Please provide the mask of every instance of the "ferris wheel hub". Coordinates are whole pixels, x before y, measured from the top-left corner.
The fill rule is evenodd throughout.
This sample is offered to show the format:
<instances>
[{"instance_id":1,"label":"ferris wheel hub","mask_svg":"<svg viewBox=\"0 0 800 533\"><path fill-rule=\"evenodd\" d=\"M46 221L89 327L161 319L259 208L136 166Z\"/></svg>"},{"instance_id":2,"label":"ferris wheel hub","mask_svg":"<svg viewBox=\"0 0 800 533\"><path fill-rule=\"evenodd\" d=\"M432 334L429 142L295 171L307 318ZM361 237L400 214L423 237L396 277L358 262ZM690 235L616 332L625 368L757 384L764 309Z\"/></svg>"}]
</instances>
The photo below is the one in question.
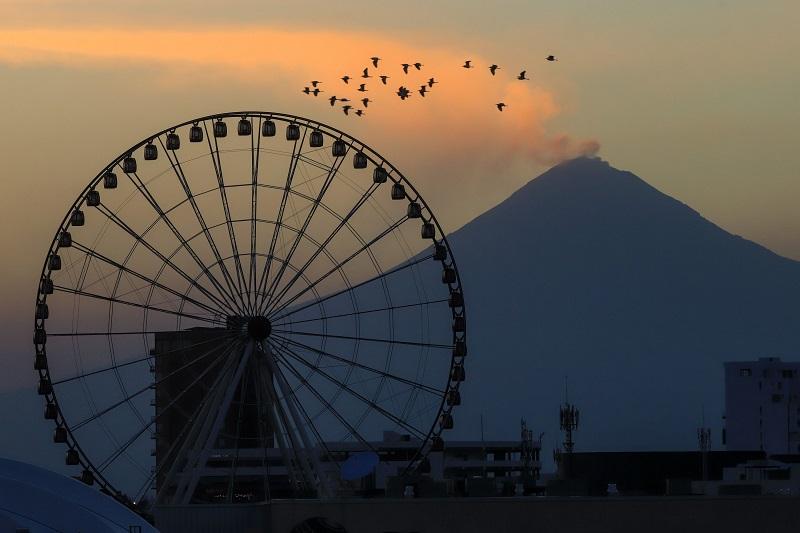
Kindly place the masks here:
<instances>
[{"instance_id":1,"label":"ferris wheel hub","mask_svg":"<svg viewBox=\"0 0 800 533\"><path fill-rule=\"evenodd\" d=\"M264 316L252 317L248 322L247 329L249 335L257 341L261 341L269 337L272 330L272 326L270 320Z\"/></svg>"}]
</instances>

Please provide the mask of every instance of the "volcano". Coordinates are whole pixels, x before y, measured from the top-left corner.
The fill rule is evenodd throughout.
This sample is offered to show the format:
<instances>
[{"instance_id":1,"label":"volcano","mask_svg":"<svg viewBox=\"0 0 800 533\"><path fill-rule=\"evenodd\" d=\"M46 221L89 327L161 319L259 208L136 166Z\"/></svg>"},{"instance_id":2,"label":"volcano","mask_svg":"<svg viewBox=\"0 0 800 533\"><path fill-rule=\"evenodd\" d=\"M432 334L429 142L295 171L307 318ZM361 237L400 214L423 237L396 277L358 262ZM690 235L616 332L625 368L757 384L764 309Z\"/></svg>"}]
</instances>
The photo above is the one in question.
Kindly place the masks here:
<instances>
[{"instance_id":1,"label":"volcano","mask_svg":"<svg viewBox=\"0 0 800 533\"><path fill-rule=\"evenodd\" d=\"M487 435L517 439L520 417L544 434L544 448L559 444L558 409L568 389L569 399L581 410L581 423L576 434L577 450L695 449L701 419L714 430L712 444L720 447L724 399L723 362L770 356L797 358L800 340L800 264L720 228L684 204L664 194L630 172L622 171L597 158L580 158L560 164L526 184L506 200L449 235L465 287L469 330L468 378L463 389L464 404L456 413L456 435L477 438L481 416Z\"/></svg>"}]
</instances>

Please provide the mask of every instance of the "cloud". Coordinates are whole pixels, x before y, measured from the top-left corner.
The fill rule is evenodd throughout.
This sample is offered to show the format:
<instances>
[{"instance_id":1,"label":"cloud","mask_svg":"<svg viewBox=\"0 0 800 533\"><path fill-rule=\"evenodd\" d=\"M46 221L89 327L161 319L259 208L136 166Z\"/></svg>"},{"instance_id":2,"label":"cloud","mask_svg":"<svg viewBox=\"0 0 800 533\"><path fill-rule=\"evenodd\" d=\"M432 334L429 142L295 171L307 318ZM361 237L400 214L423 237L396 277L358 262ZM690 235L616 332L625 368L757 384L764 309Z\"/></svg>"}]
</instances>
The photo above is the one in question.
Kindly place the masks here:
<instances>
[{"instance_id":1,"label":"cloud","mask_svg":"<svg viewBox=\"0 0 800 533\"><path fill-rule=\"evenodd\" d=\"M324 93L317 99L320 114L328 113L343 121L340 111L330 108L324 98L332 94L359 99L366 94L376 101L368 109L363 131L387 146L412 150L424 168L458 154L451 164L476 169L475 162L485 162L483 172L500 171L523 161L546 166L570 157L598 151L598 141L573 139L566 134L550 135L547 124L561 112L554 93L538 84L534 68L532 82L515 81L513 72L503 68L493 78L484 66L489 63L476 55L469 56L478 67L470 70L460 68L465 56L451 48L420 45L368 32L347 32L308 30L288 30L254 26L225 27L192 27L181 29L139 29L104 27L66 29L54 28L0 28L0 63L16 66L58 65L70 68L97 68L124 70L146 67L156 71L155 83L177 89L197 83L264 87L265 94L302 98L298 90L312 78L322 80ZM374 53L384 58L377 71L391 75L388 86L382 86L377 79L351 81L347 87L338 79L346 73L356 78ZM415 92L410 100L401 103L393 93L401 83L414 91L432 75L441 82L424 99ZM424 70L403 74L400 63L422 61ZM368 81L368 94L354 91L360 81ZM501 114L494 104L503 100L509 107ZM542 64L541 69L555 66Z\"/></svg>"}]
</instances>

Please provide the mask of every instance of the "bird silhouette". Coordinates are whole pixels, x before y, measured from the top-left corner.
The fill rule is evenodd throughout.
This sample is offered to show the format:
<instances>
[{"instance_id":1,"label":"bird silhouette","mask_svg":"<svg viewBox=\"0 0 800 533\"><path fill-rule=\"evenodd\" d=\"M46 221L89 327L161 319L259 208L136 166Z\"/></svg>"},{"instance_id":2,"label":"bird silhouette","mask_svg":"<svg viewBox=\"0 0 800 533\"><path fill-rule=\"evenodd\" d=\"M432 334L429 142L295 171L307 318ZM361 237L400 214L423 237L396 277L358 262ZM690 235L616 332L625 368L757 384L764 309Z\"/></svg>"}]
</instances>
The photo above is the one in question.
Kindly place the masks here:
<instances>
[{"instance_id":1,"label":"bird silhouette","mask_svg":"<svg viewBox=\"0 0 800 533\"><path fill-rule=\"evenodd\" d=\"M494 64L489 67L488 67L492 75L494 76L496 72L496 70L500 69L500 67L498 65Z\"/></svg>"},{"instance_id":2,"label":"bird silhouette","mask_svg":"<svg viewBox=\"0 0 800 533\"><path fill-rule=\"evenodd\" d=\"M366 108L368 107L368 103L369 103L372 101L368 98L363 98L361 101L364 107Z\"/></svg>"},{"instance_id":3,"label":"bird silhouette","mask_svg":"<svg viewBox=\"0 0 800 533\"><path fill-rule=\"evenodd\" d=\"M340 98L339 101L342 102L348 102L351 100L347 98Z\"/></svg>"},{"instance_id":4,"label":"bird silhouette","mask_svg":"<svg viewBox=\"0 0 800 533\"><path fill-rule=\"evenodd\" d=\"M341 78L340 79L346 84L348 84L351 77L347 75L346 75Z\"/></svg>"},{"instance_id":5,"label":"bird silhouette","mask_svg":"<svg viewBox=\"0 0 800 533\"><path fill-rule=\"evenodd\" d=\"M438 83L440 83L433 78L430 78L427 83L430 89L431 88L432 88L434 84Z\"/></svg>"},{"instance_id":6,"label":"bird silhouette","mask_svg":"<svg viewBox=\"0 0 800 533\"><path fill-rule=\"evenodd\" d=\"M318 84L322 83L322 82L315 80L314 80L310 82L313 87L317 87L318 85Z\"/></svg>"},{"instance_id":7,"label":"bird silhouette","mask_svg":"<svg viewBox=\"0 0 800 533\"><path fill-rule=\"evenodd\" d=\"M418 70L421 70L421 68L423 65L422 63L418 62L417 62L412 65Z\"/></svg>"},{"instance_id":8,"label":"bird silhouette","mask_svg":"<svg viewBox=\"0 0 800 533\"><path fill-rule=\"evenodd\" d=\"M501 102L496 104L497 109L501 112L504 110L502 109L508 105L502 102Z\"/></svg>"},{"instance_id":9,"label":"bird silhouette","mask_svg":"<svg viewBox=\"0 0 800 533\"><path fill-rule=\"evenodd\" d=\"M368 68L364 68L363 71L362 78L371 78L371 77L368 73Z\"/></svg>"},{"instance_id":10,"label":"bird silhouette","mask_svg":"<svg viewBox=\"0 0 800 533\"><path fill-rule=\"evenodd\" d=\"M376 56L374 56L370 58L374 67L377 68L378 66L378 62L382 59Z\"/></svg>"},{"instance_id":11,"label":"bird silhouette","mask_svg":"<svg viewBox=\"0 0 800 533\"><path fill-rule=\"evenodd\" d=\"M409 67L412 65L408 64L404 64L406 63L400 65L402 66L404 73L406 73L407 75Z\"/></svg>"},{"instance_id":12,"label":"bird silhouette","mask_svg":"<svg viewBox=\"0 0 800 533\"><path fill-rule=\"evenodd\" d=\"M306 86L302 91L304 93L308 95L309 93L310 95L310 87Z\"/></svg>"},{"instance_id":13,"label":"bird silhouette","mask_svg":"<svg viewBox=\"0 0 800 533\"><path fill-rule=\"evenodd\" d=\"M425 97L425 95L427 91L428 88L427 85L421 85L419 90L418 91L422 97Z\"/></svg>"},{"instance_id":14,"label":"bird silhouette","mask_svg":"<svg viewBox=\"0 0 800 533\"><path fill-rule=\"evenodd\" d=\"M329 101L331 106L334 106L338 98L334 95L329 98Z\"/></svg>"},{"instance_id":15,"label":"bird silhouette","mask_svg":"<svg viewBox=\"0 0 800 533\"><path fill-rule=\"evenodd\" d=\"M349 105L344 105L343 107L342 105L342 109L344 113L344 114L349 116L349 110L353 107Z\"/></svg>"},{"instance_id":16,"label":"bird silhouette","mask_svg":"<svg viewBox=\"0 0 800 533\"><path fill-rule=\"evenodd\" d=\"M360 117L364 115L364 110L360 109L359 109L355 111L355 114Z\"/></svg>"},{"instance_id":17,"label":"bird silhouette","mask_svg":"<svg viewBox=\"0 0 800 533\"><path fill-rule=\"evenodd\" d=\"M402 86L400 86L396 94L403 100L410 97L410 92L406 87Z\"/></svg>"},{"instance_id":18,"label":"bird silhouette","mask_svg":"<svg viewBox=\"0 0 800 533\"><path fill-rule=\"evenodd\" d=\"M518 80L528 80L530 79L526 77L526 70L522 70L517 77Z\"/></svg>"},{"instance_id":19,"label":"bird silhouette","mask_svg":"<svg viewBox=\"0 0 800 533\"><path fill-rule=\"evenodd\" d=\"M316 88L312 91L311 91L316 98L320 92L325 92L318 88Z\"/></svg>"},{"instance_id":20,"label":"bird silhouette","mask_svg":"<svg viewBox=\"0 0 800 533\"><path fill-rule=\"evenodd\" d=\"M366 92L369 90L364 86L367 84L360 84L359 88L358 89L359 92Z\"/></svg>"},{"instance_id":21,"label":"bird silhouette","mask_svg":"<svg viewBox=\"0 0 800 533\"><path fill-rule=\"evenodd\" d=\"M464 64L463 66L462 64L462 68L470 69L475 67L472 65L471 64L471 60L466 60Z\"/></svg>"},{"instance_id":22,"label":"bird silhouette","mask_svg":"<svg viewBox=\"0 0 800 533\"><path fill-rule=\"evenodd\" d=\"M385 75L381 75L380 78L383 84L386 85L389 78L389 76Z\"/></svg>"},{"instance_id":23,"label":"bird silhouette","mask_svg":"<svg viewBox=\"0 0 800 533\"><path fill-rule=\"evenodd\" d=\"M557 61L557 59L556 57L552 55L548 55L545 59L550 62Z\"/></svg>"}]
</instances>

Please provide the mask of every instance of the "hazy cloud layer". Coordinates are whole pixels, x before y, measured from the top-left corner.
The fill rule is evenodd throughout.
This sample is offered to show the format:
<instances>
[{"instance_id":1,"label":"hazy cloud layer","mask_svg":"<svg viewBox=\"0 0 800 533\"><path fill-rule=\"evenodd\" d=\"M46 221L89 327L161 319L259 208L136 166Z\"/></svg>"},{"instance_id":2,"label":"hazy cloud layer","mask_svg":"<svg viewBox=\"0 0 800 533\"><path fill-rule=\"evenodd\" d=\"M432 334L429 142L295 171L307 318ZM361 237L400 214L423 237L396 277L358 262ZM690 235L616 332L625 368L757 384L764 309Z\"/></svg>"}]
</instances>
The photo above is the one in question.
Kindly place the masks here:
<instances>
[{"instance_id":1,"label":"hazy cloud layer","mask_svg":"<svg viewBox=\"0 0 800 533\"><path fill-rule=\"evenodd\" d=\"M546 124L561 111L555 95L535 81L519 82L509 67L492 78L486 69L487 61L474 55L470 57L478 67L471 70L461 69L465 54L446 48L420 46L368 33L298 30L294 31L248 26L244 27L182 29L184 30L101 28L69 29L46 28L0 30L0 62L18 66L54 64L74 68L98 67L108 69L156 68L155 83L172 87L197 83L233 83L262 86L266 92L294 93L312 78L322 80L325 92L317 99L320 109L330 107L322 99L332 94L343 95L348 88L352 97L364 96L354 91L353 82L369 81L369 95L376 101L368 112L369 120L365 126L372 136L389 128L393 144L397 133L426 139L416 147L425 149L417 156L439 158L443 152L467 150L493 154L491 170L497 171L497 160L521 158L548 165L569 158L598 151L598 141L575 140L562 133L551 135ZM384 59L377 72L390 74L389 86L381 86L376 78L368 80L354 79L347 88L338 79L346 73L356 78L373 53ZM432 75L442 82L424 99L417 94L403 104L393 93L402 83L414 91ZM425 64L422 71L404 75L398 65L419 60ZM501 115L493 104L502 101L509 105ZM543 63L541 68L559 68Z\"/></svg>"}]
</instances>

